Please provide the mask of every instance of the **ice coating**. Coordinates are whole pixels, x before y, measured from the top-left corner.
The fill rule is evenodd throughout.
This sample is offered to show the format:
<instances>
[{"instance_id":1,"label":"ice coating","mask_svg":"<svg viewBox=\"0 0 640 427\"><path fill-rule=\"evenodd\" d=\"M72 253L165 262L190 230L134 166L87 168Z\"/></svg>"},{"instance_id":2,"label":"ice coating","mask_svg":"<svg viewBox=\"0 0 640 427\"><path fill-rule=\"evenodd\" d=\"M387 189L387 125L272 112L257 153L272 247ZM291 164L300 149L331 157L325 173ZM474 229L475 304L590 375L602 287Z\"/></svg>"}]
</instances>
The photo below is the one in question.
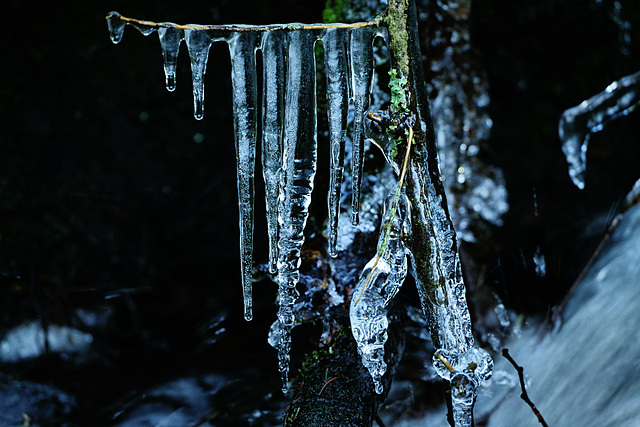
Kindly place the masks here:
<instances>
[{"instance_id":1,"label":"ice coating","mask_svg":"<svg viewBox=\"0 0 640 427\"><path fill-rule=\"evenodd\" d=\"M352 138L353 145L352 154L352 224L357 225L359 218L360 190L362 178L364 159L364 127L365 114L369 107L373 72L373 45L374 31L369 27L351 29L350 36L350 59L354 113L353 133Z\"/></svg>"},{"instance_id":2,"label":"ice coating","mask_svg":"<svg viewBox=\"0 0 640 427\"><path fill-rule=\"evenodd\" d=\"M278 216L278 204L282 163L282 154L286 76L286 51L288 39L287 34L282 31L272 31L264 33L262 41L263 81L263 105L262 154L263 174L265 185L266 211L268 233L269 255L269 271L273 274L277 272Z\"/></svg>"},{"instance_id":3,"label":"ice coating","mask_svg":"<svg viewBox=\"0 0 640 427\"><path fill-rule=\"evenodd\" d=\"M193 29L186 29L184 33L191 61L192 79L194 102L194 116L197 120L201 120L204 116L204 78L208 57L209 49L213 41L209 34L205 30Z\"/></svg>"},{"instance_id":4,"label":"ice coating","mask_svg":"<svg viewBox=\"0 0 640 427\"><path fill-rule=\"evenodd\" d=\"M350 318L352 331L363 364L368 370L373 380L376 392L380 395L383 391L382 377L386 371L387 366L384 360L384 346L387 340L388 319L386 315L386 308L390 301L399 291L407 275L407 250L402 239L410 234L410 220L407 214L409 202L405 194L397 195L395 188L387 198L382 224L383 230L380 234L378 242L377 254L369 261L363 270L352 296L350 308ZM389 234L385 232L386 227L390 227ZM397 206L394 210L393 205L397 200Z\"/></svg>"},{"instance_id":5,"label":"ice coating","mask_svg":"<svg viewBox=\"0 0 640 427\"><path fill-rule=\"evenodd\" d=\"M115 44L118 44L122 39L123 34L126 23L120 19L121 15L117 12L111 11L113 12L109 12L106 18L111 41Z\"/></svg>"},{"instance_id":6,"label":"ice coating","mask_svg":"<svg viewBox=\"0 0 640 427\"><path fill-rule=\"evenodd\" d=\"M246 320L252 320L252 291L254 200L255 155L257 132L257 87L256 64L256 50L259 40L259 33L235 33L228 41L231 59L234 127L237 168L237 180L239 207L241 272L244 304L244 316Z\"/></svg>"},{"instance_id":7,"label":"ice coating","mask_svg":"<svg viewBox=\"0 0 640 427\"><path fill-rule=\"evenodd\" d=\"M475 347L470 347L467 351L462 352L440 349L434 353L433 362L436 371L441 377L450 382L451 387L452 409L455 427L472 427L472 411L477 392L478 386L491 377L493 368L493 360L485 350Z\"/></svg>"},{"instance_id":8,"label":"ice coating","mask_svg":"<svg viewBox=\"0 0 640 427\"><path fill-rule=\"evenodd\" d=\"M163 27L158 29L158 34L162 50L164 73L165 71L165 85L167 90L171 92L175 90L176 86L176 74L177 60L181 41L184 39L184 33L182 29L171 27Z\"/></svg>"},{"instance_id":9,"label":"ice coating","mask_svg":"<svg viewBox=\"0 0 640 427\"><path fill-rule=\"evenodd\" d=\"M345 29L332 28L327 30L323 38L324 58L324 63L327 79L327 88L326 92L328 108L328 119L330 143L330 177L328 198L329 248L329 254L333 257L337 256L338 223L340 210L341 187L343 175L343 169L345 150L345 142L347 127L348 97L348 61L347 57L349 32Z\"/></svg>"},{"instance_id":10,"label":"ice coating","mask_svg":"<svg viewBox=\"0 0 640 427\"><path fill-rule=\"evenodd\" d=\"M315 36L312 31L301 30L289 32L289 39L283 151L283 164L278 217L279 226L278 259L277 263L279 292L278 299L278 319L274 328L275 343L278 351L279 369L281 373L284 391L288 390L289 353L291 344L291 331L295 322L293 306L299 294L296 288L299 278L300 254L304 239L304 230L307 219L317 162L315 76Z\"/></svg>"},{"instance_id":11,"label":"ice coating","mask_svg":"<svg viewBox=\"0 0 640 427\"><path fill-rule=\"evenodd\" d=\"M579 189L584 189L585 185L586 156L590 135L600 131L611 121L632 112L640 102L640 72L626 76L612 83L603 91L582 102L577 106L564 111L559 122L559 135L562 142L562 149L569 166L569 174L572 181Z\"/></svg>"}]
</instances>

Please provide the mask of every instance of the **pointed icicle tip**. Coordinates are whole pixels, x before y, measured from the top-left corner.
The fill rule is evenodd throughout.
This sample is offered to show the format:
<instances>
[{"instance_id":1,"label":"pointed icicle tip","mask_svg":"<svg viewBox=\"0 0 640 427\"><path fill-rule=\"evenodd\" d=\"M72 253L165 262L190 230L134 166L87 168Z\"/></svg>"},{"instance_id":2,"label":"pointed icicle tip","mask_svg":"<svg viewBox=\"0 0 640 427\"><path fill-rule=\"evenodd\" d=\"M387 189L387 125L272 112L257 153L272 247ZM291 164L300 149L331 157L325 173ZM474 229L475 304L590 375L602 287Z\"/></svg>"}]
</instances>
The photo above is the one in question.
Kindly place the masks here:
<instances>
[{"instance_id":1,"label":"pointed icicle tip","mask_svg":"<svg viewBox=\"0 0 640 427\"><path fill-rule=\"evenodd\" d=\"M176 87L176 77L177 61L180 45L185 36L183 30L171 27L158 29L158 34L162 50L163 61L163 65L165 73L165 84L166 88L169 92L173 92Z\"/></svg>"},{"instance_id":2,"label":"pointed icicle tip","mask_svg":"<svg viewBox=\"0 0 640 427\"><path fill-rule=\"evenodd\" d=\"M198 120L202 120L204 116L204 76L208 59L209 49L213 41L209 34L205 30L193 29L189 29L184 31L187 45L191 61L192 79L194 102L194 117Z\"/></svg>"}]
</instances>

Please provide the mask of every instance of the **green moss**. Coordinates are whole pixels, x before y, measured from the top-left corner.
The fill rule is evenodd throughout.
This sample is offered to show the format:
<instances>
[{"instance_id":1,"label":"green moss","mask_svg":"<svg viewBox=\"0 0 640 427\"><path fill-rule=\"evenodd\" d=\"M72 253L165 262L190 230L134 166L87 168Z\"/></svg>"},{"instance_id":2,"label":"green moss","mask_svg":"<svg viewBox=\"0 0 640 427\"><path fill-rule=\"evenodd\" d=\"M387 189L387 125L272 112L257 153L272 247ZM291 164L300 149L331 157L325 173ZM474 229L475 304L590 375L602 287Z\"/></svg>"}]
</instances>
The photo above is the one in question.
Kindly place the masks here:
<instances>
[{"instance_id":1,"label":"green moss","mask_svg":"<svg viewBox=\"0 0 640 427\"><path fill-rule=\"evenodd\" d=\"M344 0L327 0L323 14L323 23L334 23L339 22L344 19L344 11L348 6Z\"/></svg>"}]
</instances>

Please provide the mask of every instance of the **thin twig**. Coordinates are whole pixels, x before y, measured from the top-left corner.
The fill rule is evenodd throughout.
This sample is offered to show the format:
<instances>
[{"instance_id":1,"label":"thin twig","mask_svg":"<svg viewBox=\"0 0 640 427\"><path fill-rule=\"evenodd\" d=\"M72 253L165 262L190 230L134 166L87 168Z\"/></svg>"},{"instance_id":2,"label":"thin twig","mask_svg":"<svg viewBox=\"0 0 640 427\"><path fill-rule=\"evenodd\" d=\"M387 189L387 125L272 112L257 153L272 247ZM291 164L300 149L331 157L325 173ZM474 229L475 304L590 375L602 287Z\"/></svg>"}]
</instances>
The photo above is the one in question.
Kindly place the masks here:
<instances>
[{"instance_id":1,"label":"thin twig","mask_svg":"<svg viewBox=\"0 0 640 427\"><path fill-rule=\"evenodd\" d=\"M549 427L548 426L543 417L535 405L530 399L526 391L524 378L523 367L519 366L511 356L509 353L507 348L502 350L502 354L514 367L518 373L522 392L520 396L531 408L534 413L537 417L539 422L545 427Z\"/></svg>"},{"instance_id":2,"label":"thin twig","mask_svg":"<svg viewBox=\"0 0 640 427\"><path fill-rule=\"evenodd\" d=\"M402 169L401 171L400 178L390 213L388 222L384 225L385 231L383 242L377 254L377 256L371 269L366 283L355 302L354 306L358 304L360 301L371 280L374 271L383 253L391 231L391 224L395 216L403 184L410 155L410 153L413 137L413 128L409 125L409 131L407 147Z\"/></svg>"},{"instance_id":3,"label":"thin twig","mask_svg":"<svg viewBox=\"0 0 640 427\"><path fill-rule=\"evenodd\" d=\"M320 390L318 394L319 397L323 392L326 386L333 381L339 379L337 378L341 378L338 376L336 376L332 378L328 380L327 380Z\"/></svg>"},{"instance_id":4,"label":"thin twig","mask_svg":"<svg viewBox=\"0 0 640 427\"><path fill-rule=\"evenodd\" d=\"M350 29L351 28L374 27L380 26L381 18L377 18L371 21L346 24L342 23L322 24L286 24L264 25L251 26L247 25L207 25L191 24L185 25L168 22L157 22L126 17L121 15L117 12L111 12L105 17L108 19L119 19L124 22L139 25L156 28L173 28L185 30L201 30L221 32L259 32L279 30L316 30L336 28Z\"/></svg>"}]
</instances>

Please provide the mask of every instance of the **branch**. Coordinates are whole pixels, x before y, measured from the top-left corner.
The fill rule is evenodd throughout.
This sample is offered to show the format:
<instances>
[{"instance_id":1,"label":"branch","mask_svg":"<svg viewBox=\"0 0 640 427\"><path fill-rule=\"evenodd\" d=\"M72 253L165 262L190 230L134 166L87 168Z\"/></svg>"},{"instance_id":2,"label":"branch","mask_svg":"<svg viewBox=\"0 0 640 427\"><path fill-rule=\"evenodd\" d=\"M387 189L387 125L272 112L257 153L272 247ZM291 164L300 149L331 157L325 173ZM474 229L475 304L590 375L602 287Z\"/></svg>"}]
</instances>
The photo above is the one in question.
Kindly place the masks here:
<instances>
[{"instance_id":1,"label":"branch","mask_svg":"<svg viewBox=\"0 0 640 427\"><path fill-rule=\"evenodd\" d=\"M535 405L530 399L526 391L524 379L523 368L516 363L509 353L507 348L502 350L502 354L514 367L518 373L522 392L520 396L531 408L534 413L537 417L539 422L545 427L549 427L548 426L543 417Z\"/></svg>"},{"instance_id":2,"label":"branch","mask_svg":"<svg viewBox=\"0 0 640 427\"><path fill-rule=\"evenodd\" d=\"M190 24L184 25L167 22L157 22L126 17L119 14L118 12L112 11L107 14L106 20L119 20L125 23L135 25L152 28L173 28L185 30L202 30L220 32L260 32L282 30L292 31L301 30L318 30L336 28L343 28L347 29L352 28L377 27L381 25L382 16L378 17L370 21L347 24L342 23L320 24L281 24L256 26L240 25L208 25Z\"/></svg>"}]
</instances>

